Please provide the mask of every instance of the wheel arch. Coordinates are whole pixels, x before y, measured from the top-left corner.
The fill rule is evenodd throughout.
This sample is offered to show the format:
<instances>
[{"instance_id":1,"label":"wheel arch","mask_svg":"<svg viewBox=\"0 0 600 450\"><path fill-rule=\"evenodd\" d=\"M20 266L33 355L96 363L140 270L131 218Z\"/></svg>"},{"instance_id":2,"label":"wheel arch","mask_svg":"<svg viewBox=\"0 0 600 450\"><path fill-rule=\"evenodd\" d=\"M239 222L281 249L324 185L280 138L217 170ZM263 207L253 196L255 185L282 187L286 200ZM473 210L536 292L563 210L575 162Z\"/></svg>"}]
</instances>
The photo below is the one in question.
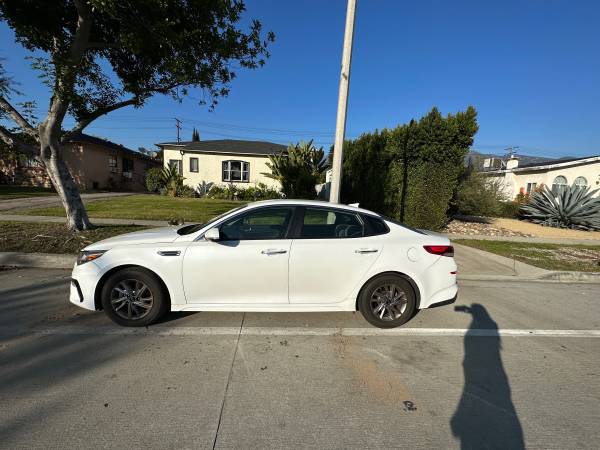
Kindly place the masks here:
<instances>
[{"instance_id":1,"label":"wheel arch","mask_svg":"<svg viewBox=\"0 0 600 450\"><path fill-rule=\"evenodd\" d=\"M158 280L162 287L165 294L166 294L166 298L169 304L171 303L171 296L169 290L166 285L164 281L157 273L150 269L146 267L134 264L124 264L112 268L102 275L96 286L94 293L94 304L95 310L99 311L103 309L101 295L102 289L107 279L112 275L117 272L121 270L132 268L136 268L141 269L147 272L153 276Z\"/></svg>"},{"instance_id":2,"label":"wheel arch","mask_svg":"<svg viewBox=\"0 0 600 450\"><path fill-rule=\"evenodd\" d=\"M368 284L373 280L381 276L391 275L395 275L400 277L408 281L412 288L415 296L416 304L415 311L419 310L420 306L421 293L415 281L409 276L401 272L395 271L385 271L376 274L371 277L364 282L359 291L355 300L355 310L358 311L359 310L358 303L361 296L367 284Z\"/></svg>"}]
</instances>

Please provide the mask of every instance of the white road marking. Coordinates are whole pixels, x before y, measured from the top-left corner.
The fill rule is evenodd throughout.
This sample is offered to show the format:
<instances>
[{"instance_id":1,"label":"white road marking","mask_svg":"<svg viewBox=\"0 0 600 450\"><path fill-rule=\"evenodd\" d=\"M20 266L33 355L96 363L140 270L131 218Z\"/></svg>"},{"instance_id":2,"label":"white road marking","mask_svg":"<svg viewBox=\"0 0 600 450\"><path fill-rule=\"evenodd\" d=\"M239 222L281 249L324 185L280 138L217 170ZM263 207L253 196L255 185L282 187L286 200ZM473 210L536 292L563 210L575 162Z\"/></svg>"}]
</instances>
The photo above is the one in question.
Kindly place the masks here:
<instances>
[{"instance_id":1,"label":"white road marking","mask_svg":"<svg viewBox=\"0 0 600 450\"><path fill-rule=\"evenodd\" d=\"M600 330L554 330L532 329L466 329L444 328L401 328L389 329L367 328L320 328L298 327L245 327L241 329L241 335L254 336L386 336L432 336L447 337L451 336L502 337L573 337L600 338ZM31 333L41 335L151 335L172 336L239 335L240 327L167 327L158 325L147 328L127 328L115 326L97 326L93 327L73 326L58 326L53 328L17 329L0 327L0 335L12 330L12 334Z\"/></svg>"}]
</instances>

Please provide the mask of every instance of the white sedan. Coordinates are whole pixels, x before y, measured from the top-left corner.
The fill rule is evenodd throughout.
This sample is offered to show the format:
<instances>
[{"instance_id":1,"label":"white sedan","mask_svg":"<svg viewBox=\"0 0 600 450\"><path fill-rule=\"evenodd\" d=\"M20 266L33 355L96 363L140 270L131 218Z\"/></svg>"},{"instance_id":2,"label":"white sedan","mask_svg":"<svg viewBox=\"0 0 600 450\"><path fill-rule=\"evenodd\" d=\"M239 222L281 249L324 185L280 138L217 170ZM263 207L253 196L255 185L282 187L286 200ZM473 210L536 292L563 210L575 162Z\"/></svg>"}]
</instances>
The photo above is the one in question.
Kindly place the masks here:
<instances>
[{"instance_id":1,"label":"white sedan","mask_svg":"<svg viewBox=\"0 0 600 450\"><path fill-rule=\"evenodd\" d=\"M382 328L396 327L410 319L418 309L452 303L457 295L456 266L450 241L444 237L409 228L373 212L355 207L314 201L294 200L274 200L253 203L230 211L204 224L153 229L118 236L92 244L80 253L72 274L70 302L90 310L103 310L116 323L127 326L146 326L156 321L167 311L232 311L297 312L360 311L368 322Z\"/></svg>"}]
</instances>

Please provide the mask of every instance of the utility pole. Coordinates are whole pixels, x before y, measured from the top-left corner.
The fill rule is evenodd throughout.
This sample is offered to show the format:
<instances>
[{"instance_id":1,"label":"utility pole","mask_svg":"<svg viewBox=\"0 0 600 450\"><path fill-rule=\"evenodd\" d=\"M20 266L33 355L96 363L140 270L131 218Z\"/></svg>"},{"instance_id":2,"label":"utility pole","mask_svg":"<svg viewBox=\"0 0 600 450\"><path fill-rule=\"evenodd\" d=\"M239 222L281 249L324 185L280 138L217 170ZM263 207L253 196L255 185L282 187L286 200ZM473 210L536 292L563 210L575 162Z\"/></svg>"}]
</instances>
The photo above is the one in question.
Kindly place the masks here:
<instances>
[{"instance_id":1,"label":"utility pole","mask_svg":"<svg viewBox=\"0 0 600 450\"><path fill-rule=\"evenodd\" d=\"M177 118L174 118L175 122L176 122L177 136L177 141L179 144L180 140L180 131L182 127L181 126L182 121Z\"/></svg>"},{"instance_id":2,"label":"utility pole","mask_svg":"<svg viewBox=\"0 0 600 450\"><path fill-rule=\"evenodd\" d=\"M347 104L350 76L351 60L353 37L356 0L348 0L343 49L341 72L339 88L338 107L337 112L336 127L331 184L329 201L333 203L339 203L340 199L341 180L342 176L343 146L345 136Z\"/></svg>"}]
</instances>

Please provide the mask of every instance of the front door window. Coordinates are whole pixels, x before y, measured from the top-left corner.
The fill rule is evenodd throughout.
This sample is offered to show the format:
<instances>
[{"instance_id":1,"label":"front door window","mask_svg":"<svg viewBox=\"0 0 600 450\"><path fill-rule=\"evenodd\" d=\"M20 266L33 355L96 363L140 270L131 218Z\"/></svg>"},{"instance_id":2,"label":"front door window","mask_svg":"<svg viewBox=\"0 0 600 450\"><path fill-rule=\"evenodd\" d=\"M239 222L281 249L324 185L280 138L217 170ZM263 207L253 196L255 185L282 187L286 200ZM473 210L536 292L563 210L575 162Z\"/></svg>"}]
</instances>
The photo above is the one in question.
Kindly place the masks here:
<instances>
[{"instance_id":1,"label":"front door window","mask_svg":"<svg viewBox=\"0 0 600 450\"><path fill-rule=\"evenodd\" d=\"M285 239L286 237L293 213L293 207L276 207L272 208L263 208L255 210L234 218L224 223L219 227L222 240L228 241L245 240L262 240Z\"/></svg>"}]
</instances>

